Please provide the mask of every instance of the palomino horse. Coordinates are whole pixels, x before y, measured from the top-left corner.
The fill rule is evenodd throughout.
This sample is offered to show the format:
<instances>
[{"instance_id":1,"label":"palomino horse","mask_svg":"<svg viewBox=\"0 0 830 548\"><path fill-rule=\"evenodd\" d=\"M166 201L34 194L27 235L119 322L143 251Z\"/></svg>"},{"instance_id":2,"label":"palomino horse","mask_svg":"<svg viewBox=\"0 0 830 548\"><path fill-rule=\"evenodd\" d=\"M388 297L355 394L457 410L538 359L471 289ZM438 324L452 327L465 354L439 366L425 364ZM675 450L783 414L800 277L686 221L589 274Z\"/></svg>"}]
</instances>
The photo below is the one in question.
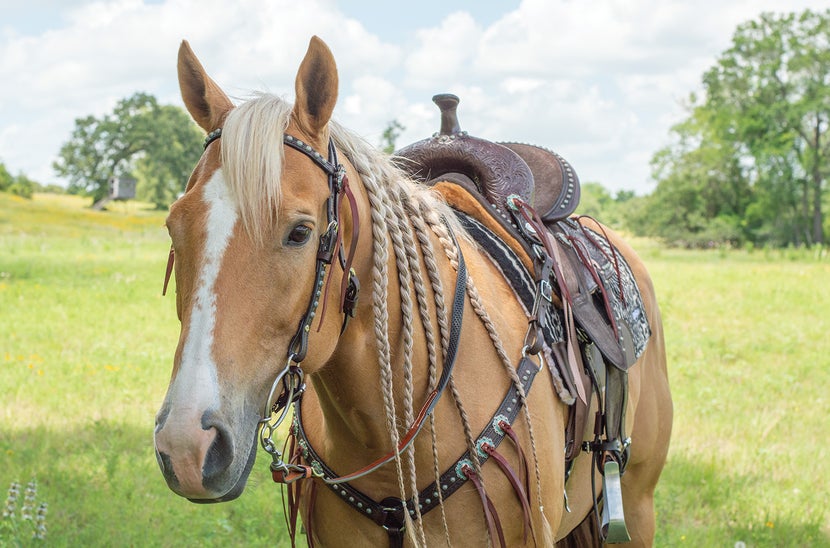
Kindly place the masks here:
<instances>
[{"instance_id":1,"label":"palomino horse","mask_svg":"<svg viewBox=\"0 0 830 548\"><path fill-rule=\"evenodd\" d=\"M434 545L549 545L590 524L601 481L589 454L577 458L566 479L565 444L569 416L568 395L548 349L532 336L533 319L497 266L472 239L439 192L413 180L381 153L330 119L338 95L338 75L331 51L315 36L297 73L295 105L264 93L236 107L203 68L186 42L179 48L178 73L184 104L208 135L204 153L191 175L185 194L172 205L167 222L175 256L176 299L181 331L169 387L156 421L155 448L162 472L171 490L195 502L229 501L242 494L260 442L272 456L274 478L290 484L291 513L300 512L310 544L329 546ZM592 223L620 251L639 287L651 335L628 374L626 433L632 438L621 483L625 519L634 545L651 545L655 530L653 493L666 457L672 417L661 320L651 281L637 254L614 233ZM291 429L299 444L284 463L270 436L293 400L303 413ZM536 259L518 248L514 251L532 273Z\"/></svg>"}]
</instances>

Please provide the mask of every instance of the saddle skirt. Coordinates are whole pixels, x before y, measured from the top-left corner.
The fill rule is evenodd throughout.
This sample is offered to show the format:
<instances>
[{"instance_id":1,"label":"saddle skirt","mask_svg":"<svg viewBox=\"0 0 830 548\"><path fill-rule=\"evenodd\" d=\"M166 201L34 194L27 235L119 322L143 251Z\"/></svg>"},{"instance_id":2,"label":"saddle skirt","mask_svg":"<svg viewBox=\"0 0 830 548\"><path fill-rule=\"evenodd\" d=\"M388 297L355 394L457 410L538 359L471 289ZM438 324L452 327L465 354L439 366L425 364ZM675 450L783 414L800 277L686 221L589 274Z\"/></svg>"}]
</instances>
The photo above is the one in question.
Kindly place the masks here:
<instances>
[{"instance_id":1,"label":"saddle skirt","mask_svg":"<svg viewBox=\"0 0 830 548\"><path fill-rule=\"evenodd\" d=\"M604 290L616 324L630 334L630 349L619 349L627 355L625 361L611 360L619 369L626 369L643 354L651 332L641 294L632 270L622 255L604 236L572 219L556 222L555 237L567 248L574 251L579 248L598 274L603 288L594 283L589 288L597 311L610 326L610 320L599 293ZM525 249L504 236L504 231L489 212L476 203L476 199L462 191L447 191L447 183L434 186L454 209L462 225L508 281L529 317L535 296L536 285ZM547 346L552 346L566 341L562 306L553 306L546 317L540 318ZM593 330L575 309L575 316L587 340L596 342ZM552 287L557 287L553 274L550 280Z\"/></svg>"}]
</instances>

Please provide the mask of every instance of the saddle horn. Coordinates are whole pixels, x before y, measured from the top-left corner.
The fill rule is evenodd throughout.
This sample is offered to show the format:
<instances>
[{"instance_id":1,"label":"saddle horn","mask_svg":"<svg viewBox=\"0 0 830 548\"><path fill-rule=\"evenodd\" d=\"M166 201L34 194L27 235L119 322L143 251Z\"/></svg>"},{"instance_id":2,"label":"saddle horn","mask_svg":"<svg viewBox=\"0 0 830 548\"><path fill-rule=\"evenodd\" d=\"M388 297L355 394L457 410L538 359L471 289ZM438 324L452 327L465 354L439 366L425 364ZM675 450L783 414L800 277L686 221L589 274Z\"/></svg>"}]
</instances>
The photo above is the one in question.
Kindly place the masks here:
<instances>
[{"instance_id":1,"label":"saddle horn","mask_svg":"<svg viewBox=\"0 0 830 548\"><path fill-rule=\"evenodd\" d=\"M451 180L466 186L464 179L471 181L477 191L485 196L488 201L503 211L507 211L507 196L517 195L528 203L532 203L534 184L533 175L527 163L517 154L505 146L469 135L466 131L462 131L457 116L458 97L449 93L434 95L433 100L441 111L441 130L430 138L422 140L401 149L394 154L398 157L397 164L414 178L430 185L441 180Z\"/></svg>"},{"instance_id":2,"label":"saddle horn","mask_svg":"<svg viewBox=\"0 0 830 548\"><path fill-rule=\"evenodd\" d=\"M441 111L440 131L430 138L419 141L396 152L398 166L415 179L428 184L433 184L441 180L451 181L479 194L503 213L507 211L507 196L517 195L536 209L544 221L550 223L566 218L574 212L580 199L580 185L575 170L562 156L548 149L534 145L511 142L496 143L471 136L460 127L456 110L461 100L455 95L447 93L435 95L432 99Z\"/></svg>"},{"instance_id":3,"label":"saddle horn","mask_svg":"<svg viewBox=\"0 0 830 548\"><path fill-rule=\"evenodd\" d=\"M447 93L448 94L436 94L432 99L434 103L438 106L441 111L441 122L440 135L453 135L461 132L457 116L457 107L461 100L455 95Z\"/></svg>"}]
</instances>

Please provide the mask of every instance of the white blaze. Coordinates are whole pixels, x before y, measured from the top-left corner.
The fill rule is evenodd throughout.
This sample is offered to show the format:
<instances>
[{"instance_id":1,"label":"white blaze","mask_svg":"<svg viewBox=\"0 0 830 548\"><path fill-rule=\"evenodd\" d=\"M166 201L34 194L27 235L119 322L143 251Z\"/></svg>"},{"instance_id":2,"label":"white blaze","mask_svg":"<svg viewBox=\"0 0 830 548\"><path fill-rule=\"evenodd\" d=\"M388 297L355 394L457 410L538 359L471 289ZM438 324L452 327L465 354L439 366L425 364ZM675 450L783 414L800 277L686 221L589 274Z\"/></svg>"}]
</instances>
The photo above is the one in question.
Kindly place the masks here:
<instances>
[{"instance_id":1,"label":"white blaze","mask_svg":"<svg viewBox=\"0 0 830 548\"><path fill-rule=\"evenodd\" d=\"M217 368L212 355L216 317L216 301L215 284L227 246L237 221L237 213L220 168L203 187L203 199L208 207L206 230L203 254L203 261L197 282L189 324L188 335L183 347L180 367L171 390L172 400L185 405L200 413L219 403Z\"/></svg>"}]
</instances>

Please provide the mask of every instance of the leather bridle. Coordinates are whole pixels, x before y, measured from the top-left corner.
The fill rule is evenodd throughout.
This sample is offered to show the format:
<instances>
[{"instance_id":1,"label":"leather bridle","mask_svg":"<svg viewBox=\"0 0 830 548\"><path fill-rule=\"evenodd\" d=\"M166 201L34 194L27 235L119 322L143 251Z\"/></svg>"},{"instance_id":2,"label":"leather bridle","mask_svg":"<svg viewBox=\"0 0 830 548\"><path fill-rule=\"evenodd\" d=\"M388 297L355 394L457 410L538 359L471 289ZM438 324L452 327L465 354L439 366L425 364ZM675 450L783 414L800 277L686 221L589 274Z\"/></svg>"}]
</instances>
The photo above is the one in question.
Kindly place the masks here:
<instances>
[{"instance_id":1,"label":"leather bridle","mask_svg":"<svg viewBox=\"0 0 830 548\"><path fill-rule=\"evenodd\" d=\"M341 264L349 276L348 286L344 277L342 286L341 304L356 300L357 280L351 267L357 240L357 212L355 199L349 188L344 168L337 161L336 149L330 138L328 149L329 160L325 159L309 145L290 135L284 135L284 143L307 156L328 175L330 193L327 202L328 228L321 237L318 249L314 287L308 308L289 347L287 364L275 380L268 398L264 415L261 421L260 437L261 445L272 457L271 469L274 480L280 483L288 483L314 476L330 485L343 484L371 473L392 460L412 443L434 409L450 379L458 350L466 291L467 275L464 260L459 248L457 276L453 302L448 348L442 373L435 388L428 395L414 422L401 439L400 444L386 455L350 474L332 477L303 464L284 462L272 439L273 432L285 418L289 404L298 400L304 390L303 373L299 365L306 353L311 322L315 316L320 299L325 299L323 288L326 269L339 247L341 251ZM339 244L339 213L342 196L346 196L350 205L355 226L349 252L345 260ZM347 317L355 313L352 308L344 311Z\"/></svg>"},{"instance_id":2,"label":"leather bridle","mask_svg":"<svg viewBox=\"0 0 830 548\"><path fill-rule=\"evenodd\" d=\"M336 254L344 273L340 294L340 308L344 315L340 333L344 331L349 320L355 313L359 288L359 282L352 264L359 236L359 216L355 197L350 188L345 168L338 160L333 140L329 139L327 160L309 144L286 133L282 139L285 145L300 152L309 158L326 174L329 192L326 203L327 227L320 236L316 255L314 281L309 302L288 347L286 364L276 377L266 401L259 429L260 444L272 457L271 469L273 474L308 476L304 467L282 461L282 455L273 440L273 435L288 413L289 405L299 399L305 388L303 371L299 365L307 355L309 334L322 300L319 326L325 314L329 285L326 281L326 274ZM345 253L342 245L341 216L344 196L348 202L353 222L353 231L348 253ZM205 140L205 148L221 136L221 128L210 133Z\"/></svg>"},{"instance_id":3,"label":"leather bridle","mask_svg":"<svg viewBox=\"0 0 830 548\"><path fill-rule=\"evenodd\" d=\"M286 473L291 472L291 465L282 462L281 455L272 438L275 431L287 414L289 404L298 399L304 390L303 372L299 365L305 359L308 348L308 337L321 300L323 304L320 321L321 326L326 309L326 300L329 286L324 284L328 268L337 254L344 273L340 290L340 308L344 315L340 333L344 331L350 318L354 316L359 292L359 282L355 271L351 268L359 235L359 217L355 198L349 186L345 167L338 162L336 149L331 138L328 145L328 160L310 145L286 133L283 138L284 144L304 154L326 173L329 192L326 202L327 227L320 237L316 256L314 282L309 303L296 331L289 344L286 365L277 375L270 392L260 424L260 444L275 459L271 469L281 469ZM341 211L344 196L349 205L353 222L353 232L348 254L344 252L340 227ZM171 245L162 289L165 295L172 274L175 254ZM222 128L217 128L207 135L204 142L204 149L222 136ZM271 416L278 412L276 420Z\"/></svg>"},{"instance_id":4,"label":"leather bridle","mask_svg":"<svg viewBox=\"0 0 830 548\"><path fill-rule=\"evenodd\" d=\"M340 309L344 316L340 334L345 330L349 319L355 315L359 286L358 278L352 266L359 235L359 218L356 200L350 188L345 168L338 160L333 140L329 139L327 160L310 145L286 133L283 138L284 145L299 151L313 161L327 176L329 194L326 200L327 227L320 237L316 254L314 283L308 305L288 346L286 362L274 380L259 423L259 438L261 447L273 457L270 466L275 483L290 484L301 479L316 477L332 488L354 490L347 483L367 475L390 462L411 445L434 410L450 380L458 352L467 287L467 271L463 256L450 226L444 221L458 252L457 274L452 306L448 344L442 372L435 387L427 396L413 423L393 450L357 471L338 477L318 458L314 467L296 461L285 462L273 439L277 429L285 419L292 404L298 404L305 389L303 369L299 366L307 355L309 334L321 301L323 305L319 322L321 326L325 312L330 281L326 282L326 274L336 254L344 273L340 289ZM353 223L353 231L348 253L342 247L341 214L344 196L348 203ZM171 246L164 282L165 293L173 268L174 252ZM222 136L222 129L218 128L206 136L204 149ZM404 506L397 504L384 513L391 522ZM391 528L384 525L391 538L402 531L402 523ZM299 406L295 416L295 428L302 430ZM307 450L313 451L309 443L305 440Z\"/></svg>"},{"instance_id":5,"label":"leather bridle","mask_svg":"<svg viewBox=\"0 0 830 548\"><path fill-rule=\"evenodd\" d=\"M435 388L429 393L414 422L394 450L357 471L343 476L331 477L302 464L285 462L273 439L275 431L285 418L290 404L299 400L305 388L303 372L300 365L307 353L309 332L322 299L323 303L320 324L324 315L328 286L325 281L326 273L336 253L345 274L342 281L340 302L344 317L341 333L345 330L347 319L354 316L359 283L352 266L359 233L359 222L356 200L349 186L344 166L338 162L336 149L331 138L328 144L328 160L310 145L286 133L283 139L284 144L304 154L326 173L330 192L326 202L327 228L319 239L312 292L307 308L289 345L286 364L276 377L271 388L260 424L260 445L274 458L270 466L274 480L280 483L288 483L314 476L330 485L343 484L369 474L392 460L412 443L433 411L450 380L459 344L466 291L467 275L465 263L459 247L456 285L453 301L448 347L442 373ZM344 253L341 243L340 219L343 197L349 202L354 228L348 254ZM205 140L205 148L221 136L221 128L209 133Z\"/></svg>"}]
</instances>

